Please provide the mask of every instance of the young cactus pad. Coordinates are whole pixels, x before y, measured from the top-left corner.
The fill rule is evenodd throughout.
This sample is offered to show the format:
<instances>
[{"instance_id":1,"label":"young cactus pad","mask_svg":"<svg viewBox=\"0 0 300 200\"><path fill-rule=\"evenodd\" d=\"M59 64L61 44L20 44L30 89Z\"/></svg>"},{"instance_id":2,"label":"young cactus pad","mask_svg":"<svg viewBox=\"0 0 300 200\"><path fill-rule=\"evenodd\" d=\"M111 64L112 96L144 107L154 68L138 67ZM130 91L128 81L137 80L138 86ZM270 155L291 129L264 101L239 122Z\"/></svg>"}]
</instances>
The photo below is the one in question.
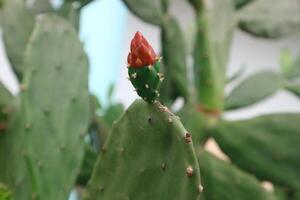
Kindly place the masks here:
<instances>
[{"instance_id":1,"label":"young cactus pad","mask_svg":"<svg viewBox=\"0 0 300 200\"><path fill-rule=\"evenodd\" d=\"M90 199L97 200L147 200L151 199L172 200L200 200L200 175L198 163L194 150L190 135L184 128L179 119L158 102L151 104L146 103L141 100L136 100L113 127L101 154L100 154L91 179L88 185Z\"/></svg>"},{"instance_id":2,"label":"young cactus pad","mask_svg":"<svg viewBox=\"0 0 300 200\"><path fill-rule=\"evenodd\" d=\"M159 91L158 90L163 79L163 75L160 73L160 59L156 55L153 49L139 31L137 32L131 42L130 52L127 59L128 63L128 70L129 78L131 82L135 88L139 96L149 103L153 103L159 95Z\"/></svg>"}]
</instances>

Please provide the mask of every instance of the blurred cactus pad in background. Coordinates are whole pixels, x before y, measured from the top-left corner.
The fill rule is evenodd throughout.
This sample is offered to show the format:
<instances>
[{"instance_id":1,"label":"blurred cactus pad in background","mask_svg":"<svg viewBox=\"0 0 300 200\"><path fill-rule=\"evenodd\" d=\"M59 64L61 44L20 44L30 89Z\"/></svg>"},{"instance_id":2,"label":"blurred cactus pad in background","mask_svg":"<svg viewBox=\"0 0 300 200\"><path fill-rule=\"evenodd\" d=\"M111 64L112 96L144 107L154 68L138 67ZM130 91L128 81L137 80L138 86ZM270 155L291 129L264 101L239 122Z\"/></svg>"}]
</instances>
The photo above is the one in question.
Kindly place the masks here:
<instances>
[{"instance_id":1,"label":"blurred cactus pad in background","mask_svg":"<svg viewBox=\"0 0 300 200\"><path fill-rule=\"evenodd\" d=\"M290 113L270 114L244 120L229 120L224 117L224 113L256 104L282 89L300 98L300 56L294 57L287 51L283 52L280 59L280 69L275 72L266 70L250 75L226 94L225 88L244 73L242 69L231 77L226 76L227 68L234 30L238 28L255 37L272 41L300 33L300 0L186 0L193 9L195 17L195 34L189 38L193 45L193 53L188 53L184 33L175 17L170 14L169 9L172 0L121 0L131 12L142 20L160 29L161 52L157 52L140 32L136 33L131 42L127 61L128 79L139 96L126 110L121 103L113 101L114 85L110 87L107 95L108 105L103 106L88 88L89 61L79 37L81 10L94 0L63 0L61 6L54 8L49 0L26 1L22 0L0 0L0 22L6 54L19 83L20 92L14 96L0 81L0 200L66 200L74 188L79 199L92 200L300 200L300 113ZM224 156L213 155L205 146L212 139L216 141ZM175 111L170 109L178 98L184 99L184 105ZM108 74L111 66L99 66L107 69Z\"/></svg>"}]
</instances>

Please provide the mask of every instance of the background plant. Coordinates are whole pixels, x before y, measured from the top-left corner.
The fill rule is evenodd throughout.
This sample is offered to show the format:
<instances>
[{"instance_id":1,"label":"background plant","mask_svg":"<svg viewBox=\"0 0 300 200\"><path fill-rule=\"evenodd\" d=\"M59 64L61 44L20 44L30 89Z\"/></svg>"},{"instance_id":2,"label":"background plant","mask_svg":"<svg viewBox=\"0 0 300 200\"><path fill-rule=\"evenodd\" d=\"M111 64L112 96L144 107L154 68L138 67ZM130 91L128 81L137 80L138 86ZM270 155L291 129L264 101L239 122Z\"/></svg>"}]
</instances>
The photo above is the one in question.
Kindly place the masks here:
<instances>
[{"instance_id":1,"label":"background plant","mask_svg":"<svg viewBox=\"0 0 300 200\"><path fill-rule=\"evenodd\" d=\"M123 0L130 10L144 21L157 26L161 29L162 59L162 70L165 76L161 91L160 102L170 106L179 97L184 97L185 103L178 113L186 131L176 117L163 106L155 105L150 106L142 101L136 101L125 113L122 104L112 102L113 87L109 90L108 97L110 103L108 107L103 108L95 97L87 93L87 73L88 63L78 37L80 9L92 1L64 1L60 9L55 9L45 0L37 1L29 6L20 0L1 0L1 26L7 54L20 83L21 93L14 97L0 83L0 199L65 199L75 184L85 188L90 179L86 198L99 199L103 196L107 199L129 199L133 197L123 194L144 194L143 199L150 199L151 195L166 197L164 192L176 188L176 192L172 199L199 199L199 190L203 190L200 199L299 199L300 180L299 167L300 163L299 114L274 114L261 116L247 120L229 121L223 118L224 112L252 105L283 89L300 97L300 57L294 58L287 52L283 52L280 60L281 68L278 72L264 71L249 76L226 96L224 90L225 86L244 72L240 71L232 77L226 77L226 68L233 31L237 27L255 36L274 40L299 31L300 23L300 0L212 0L208 1L196 0L188 0L194 9L196 17L196 35L191 39L194 43L193 61L194 81L189 80L187 76L187 61L188 54L182 31L175 18L168 11L170 0ZM204 150L204 146L209 138L214 138L223 151L229 158L230 162L225 162ZM190 180L186 174L188 167L185 163L190 163L197 178L200 172L202 187L196 177ZM270 181L275 189L271 192L261 188L261 181ZM194 145L187 146L181 138L185 138L187 132L192 134ZM149 182L164 185L158 189L146 187ZM181 170L175 170L172 166L179 165ZM138 152L143 152L137 157L130 157ZM154 137L150 137L151 133L161 133ZM149 135L140 136L140 131ZM158 170L150 173L146 169ZM116 168L113 162L121 164ZM121 114L122 118L114 122ZM194 155L199 159L195 163ZM109 187L104 183L110 183Z\"/></svg>"}]
</instances>

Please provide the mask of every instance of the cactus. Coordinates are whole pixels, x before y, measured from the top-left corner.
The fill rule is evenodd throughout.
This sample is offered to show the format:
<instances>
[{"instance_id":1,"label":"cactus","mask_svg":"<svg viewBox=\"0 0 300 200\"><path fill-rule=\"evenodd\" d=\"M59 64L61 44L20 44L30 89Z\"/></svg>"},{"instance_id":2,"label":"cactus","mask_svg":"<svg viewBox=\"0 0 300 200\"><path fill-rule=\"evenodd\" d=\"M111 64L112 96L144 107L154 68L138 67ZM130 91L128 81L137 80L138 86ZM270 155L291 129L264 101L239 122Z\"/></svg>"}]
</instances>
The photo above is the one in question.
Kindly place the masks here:
<instances>
[{"instance_id":1,"label":"cactus","mask_svg":"<svg viewBox=\"0 0 300 200\"><path fill-rule=\"evenodd\" d=\"M24 66L24 77L21 88L22 92L16 100L12 111L12 115L7 132L0 139L0 170L0 180L8 184L14 193L15 199L28 199L32 198L47 199L66 199L72 187L79 169L83 155L83 141L80 137L86 132L89 117L88 112L87 71L87 61L78 38L77 33L69 23L53 14L47 14L38 17L30 40L26 48ZM68 58L63 54L68 51ZM68 45L72 44L71 51ZM60 176L58 172L65 176Z\"/></svg>"},{"instance_id":2,"label":"cactus","mask_svg":"<svg viewBox=\"0 0 300 200\"><path fill-rule=\"evenodd\" d=\"M252 2L240 11L239 16L239 25L241 29L255 36L261 37L272 38L276 38L285 36L299 30L300 22L300 13L299 11L300 7L299 0L284 0L286 1L278 0L257 0Z\"/></svg>"},{"instance_id":3,"label":"cactus","mask_svg":"<svg viewBox=\"0 0 300 200\"><path fill-rule=\"evenodd\" d=\"M235 5L236 9L240 9L249 3L253 1L254 0L234 0Z\"/></svg>"},{"instance_id":4,"label":"cactus","mask_svg":"<svg viewBox=\"0 0 300 200\"><path fill-rule=\"evenodd\" d=\"M158 26L161 30L162 52L163 62L162 64L163 68L162 70L166 76L166 80L162 84L162 91L160 99L162 101L165 103L170 104L178 97L183 97L186 99L188 98L187 75L186 63L185 59L186 55L185 49L184 38L180 28L175 18L173 17L167 12L169 4L169 0L161 0L163 1L156 0L153 2L146 0L123 0L123 1L131 11L145 21Z\"/></svg>"},{"instance_id":5,"label":"cactus","mask_svg":"<svg viewBox=\"0 0 300 200\"><path fill-rule=\"evenodd\" d=\"M200 163L200 168L202 177L203 187L204 187L203 194L204 199L211 200L230 200L234 199L253 200L276 200L277 198L270 192L268 192L261 187L261 183L253 176L242 171L236 167L231 165L230 164L220 160L214 156L209 153L202 150L199 152L198 156Z\"/></svg>"},{"instance_id":6,"label":"cactus","mask_svg":"<svg viewBox=\"0 0 300 200\"><path fill-rule=\"evenodd\" d=\"M193 55L188 55L183 33L175 17L169 11L171 0L123 0L130 10L143 20L157 26L161 31L162 60L141 33L137 33L133 39L128 57L128 72L129 78L141 99L135 101L125 112L122 104L112 101L113 86L109 90L107 107L101 107L97 99L88 93L88 62L78 38L80 11L93 0L64 0L60 8L53 10L48 0L31 1L15 0L0 0L0 18L7 54L20 83L21 92L15 96L11 95L4 86L0 84L0 200L47 199L67 199L69 192L75 185L86 188L86 199L118 200L122 199L209 200L238 200L242 199L275 200L299 199L300 184L299 163L299 114L280 114L263 116L241 121L228 121L224 119L224 112L252 105L283 89L299 96L299 58L294 59L289 53L282 54L281 69L276 72L261 71L245 79L225 97L224 90L227 84L243 73L244 67L230 78L226 78L226 68L233 29L238 25L244 30L255 36L273 38L285 36L299 29L299 0L255 0L186 0L194 8L197 32L191 40L195 43ZM205 151L207 140L213 138L228 157L228 161L222 161ZM178 97L184 97L183 105L177 113L181 120L158 101L171 106ZM192 58L194 77L187 79L187 61ZM273 185L273 191L265 191L260 185L260 181L270 181ZM203 187L200 182L200 170L202 175Z\"/></svg>"},{"instance_id":7,"label":"cactus","mask_svg":"<svg viewBox=\"0 0 300 200\"><path fill-rule=\"evenodd\" d=\"M23 60L26 47L28 41L34 26L34 14L30 10L26 9L25 2L21 0L3 0L3 7L0 13L1 27L3 31L3 37L5 45L9 60L12 64L13 68L20 81L24 70L23 67ZM19 20L22 19L22 21ZM18 46L18 48L15 47Z\"/></svg>"},{"instance_id":8,"label":"cactus","mask_svg":"<svg viewBox=\"0 0 300 200\"><path fill-rule=\"evenodd\" d=\"M164 18L163 24L161 27L162 32L161 35L161 40L163 45L162 48L162 53L164 64L165 84L162 85L162 96L161 98L163 102L170 104L170 102L181 96L187 100L189 97L187 83L186 55L185 49L184 38L179 26L176 20L172 16L168 16Z\"/></svg>"},{"instance_id":9,"label":"cactus","mask_svg":"<svg viewBox=\"0 0 300 200\"><path fill-rule=\"evenodd\" d=\"M52 12L53 10L52 6L49 0L38 0L33 2L31 7L30 7L32 11L36 14L40 14L45 13Z\"/></svg>"},{"instance_id":10,"label":"cactus","mask_svg":"<svg viewBox=\"0 0 300 200\"><path fill-rule=\"evenodd\" d=\"M225 101L225 108L226 110L235 109L251 105L264 99L268 97L278 91L282 86L282 81L280 75L274 72L270 71L262 71L260 72L255 74L249 77L241 83L235 88L233 90L226 98ZM263 85L265 86L259 90L258 88Z\"/></svg>"},{"instance_id":11,"label":"cactus","mask_svg":"<svg viewBox=\"0 0 300 200\"><path fill-rule=\"evenodd\" d=\"M199 101L203 110L210 112L220 112L223 108L223 100L224 86L226 81L225 78L225 72L228 58L228 54L234 25L235 25L233 5L230 0L214 0L210 2L198 0L199 1L194 0L190 1L194 7L197 15L197 30L196 43L194 55L194 64L196 87L198 89Z\"/></svg>"},{"instance_id":12,"label":"cactus","mask_svg":"<svg viewBox=\"0 0 300 200\"><path fill-rule=\"evenodd\" d=\"M168 109L157 102L153 104L146 103L141 100L136 100L115 124L107 140L99 157L89 184L90 199L116 200L123 199L173 199L188 199L193 200L199 199L200 174L190 135L183 127L178 118L168 111Z\"/></svg>"},{"instance_id":13,"label":"cactus","mask_svg":"<svg viewBox=\"0 0 300 200\"><path fill-rule=\"evenodd\" d=\"M129 78L131 82L135 88L138 94L146 101L152 104L157 98L160 95L158 90L161 82L163 78L160 72L160 58L156 56L156 55L153 49L139 31L137 32L134 37L131 43L131 48L130 46L131 51L128 56L128 72Z\"/></svg>"},{"instance_id":14,"label":"cactus","mask_svg":"<svg viewBox=\"0 0 300 200\"><path fill-rule=\"evenodd\" d=\"M208 131L214 122L214 118L208 119L203 113L198 111L197 105L198 106L196 103L187 103L177 114L188 131L192 134L193 138L194 146L198 148L199 144L204 144L209 136Z\"/></svg>"},{"instance_id":15,"label":"cactus","mask_svg":"<svg viewBox=\"0 0 300 200\"><path fill-rule=\"evenodd\" d=\"M13 97L12 96L9 91L5 88L5 86L1 84L1 81L0 84L0 135L5 132L8 126L8 120L10 112L10 107L9 105Z\"/></svg>"},{"instance_id":16,"label":"cactus","mask_svg":"<svg viewBox=\"0 0 300 200\"><path fill-rule=\"evenodd\" d=\"M249 172L254 174L262 180L268 180L289 189L295 189L300 188L300 175L299 171L300 163L299 159L300 155L300 151L299 147L300 141L299 133L300 125L299 127L300 114L277 114L257 117L257 118L248 120L231 122L223 122L219 124L217 129L214 131L213 136L216 140L224 152L232 159L235 164Z\"/></svg>"},{"instance_id":17,"label":"cactus","mask_svg":"<svg viewBox=\"0 0 300 200\"><path fill-rule=\"evenodd\" d=\"M177 116L170 112L168 108L164 106L155 100L156 95L151 96L153 89L159 81L158 73L150 70L159 70L155 64L159 61L151 46L141 33L137 32L131 43L130 51L128 58L130 80L143 100L136 100L113 126L113 127L98 159L92 176L88 184L88 193L86 199L105 199L109 200L130 199L139 199L143 200L152 199L188 199L195 200L200 198L200 175L198 163L194 150L191 135L184 128ZM149 87L144 86L149 83ZM170 191L168 187L172 188Z\"/></svg>"}]
</instances>

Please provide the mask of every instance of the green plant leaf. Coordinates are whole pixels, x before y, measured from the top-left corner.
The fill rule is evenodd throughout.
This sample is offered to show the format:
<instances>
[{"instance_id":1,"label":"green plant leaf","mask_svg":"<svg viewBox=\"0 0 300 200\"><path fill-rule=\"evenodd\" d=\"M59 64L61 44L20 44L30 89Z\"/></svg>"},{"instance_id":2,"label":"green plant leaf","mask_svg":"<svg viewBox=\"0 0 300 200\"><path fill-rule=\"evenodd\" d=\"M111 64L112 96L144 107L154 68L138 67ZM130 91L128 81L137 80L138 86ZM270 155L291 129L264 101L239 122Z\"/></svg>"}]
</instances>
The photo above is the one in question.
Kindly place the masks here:
<instances>
[{"instance_id":1,"label":"green plant leaf","mask_svg":"<svg viewBox=\"0 0 300 200\"><path fill-rule=\"evenodd\" d=\"M231 159L236 165L249 172L255 174L260 180L266 180L287 188L297 189L300 185L300 132L300 114L275 114L262 116L252 119L240 121L225 121L220 123L213 136L221 148Z\"/></svg>"},{"instance_id":2,"label":"green plant leaf","mask_svg":"<svg viewBox=\"0 0 300 200\"><path fill-rule=\"evenodd\" d=\"M188 90L186 62L186 52L183 34L176 19L172 17L167 17L164 21L162 28L162 37L161 35L162 48L163 66L165 79L162 83L161 96L162 101L166 104L172 102L178 97L184 97L186 100L188 97Z\"/></svg>"},{"instance_id":3,"label":"green plant leaf","mask_svg":"<svg viewBox=\"0 0 300 200\"><path fill-rule=\"evenodd\" d=\"M286 63L287 66L289 64L289 67L283 68L286 70L283 70L284 74L284 75L287 79L291 79L300 78L300 53L293 61L291 57L289 62L290 63ZM288 59L287 57L286 60ZM286 62L288 62L287 60Z\"/></svg>"},{"instance_id":4,"label":"green plant leaf","mask_svg":"<svg viewBox=\"0 0 300 200\"><path fill-rule=\"evenodd\" d=\"M195 69L194 77L200 103L203 108L207 110L219 111L223 109L224 90L224 86L226 82L226 76L225 74L228 60L229 48L231 43L232 35L235 25L234 6L231 0L213 0L209 1L190 1L194 6L198 6L201 8L195 7L197 18L197 29L196 44L194 52L194 71Z\"/></svg>"},{"instance_id":5,"label":"green plant leaf","mask_svg":"<svg viewBox=\"0 0 300 200\"><path fill-rule=\"evenodd\" d=\"M34 14L28 9L27 9L23 0L4 0L3 4L4 4L2 9L0 13L1 26L3 33L3 37L6 50L9 59L11 63L13 68L20 80L22 76L24 69L23 61L25 49L30 36L34 26Z\"/></svg>"},{"instance_id":6,"label":"green plant leaf","mask_svg":"<svg viewBox=\"0 0 300 200\"><path fill-rule=\"evenodd\" d=\"M104 114L103 119L108 126L111 127L115 121L116 120L119 118L124 111L124 106L122 104L118 103L110 105L107 109L106 109Z\"/></svg>"},{"instance_id":7,"label":"green plant leaf","mask_svg":"<svg viewBox=\"0 0 300 200\"><path fill-rule=\"evenodd\" d=\"M39 14L46 13L54 11L53 10L51 3L50 4L49 0L36 0L32 3L34 4L30 7L32 9L35 14Z\"/></svg>"},{"instance_id":8,"label":"green plant leaf","mask_svg":"<svg viewBox=\"0 0 300 200\"><path fill-rule=\"evenodd\" d=\"M285 88L289 91L296 95L300 97L300 84L299 82L295 82L293 83L289 83L285 84Z\"/></svg>"},{"instance_id":9,"label":"green plant leaf","mask_svg":"<svg viewBox=\"0 0 300 200\"><path fill-rule=\"evenodd\" d=\"M237 70L239 71L236 71L233 75L228 78L227 83L230 83L234 81L240 77L246 70L246 66L242 66Z\"/></svg>"},{"instance_id":10,"label":"green plant leaf","mask_svg":"<svg viewBox=\"0 0 300 200\"><path fill-rule=\"evenodd\" d=\"M11 93L7 90L6 86L4 86L0 81L0 109L1 107L1 106L5 106L9 104L10 104L11 100L12 102L12 98L13 98ZM1 113L1 109L0 111Z\"/></svg>"},{"instance_id":11,"label":"green plant leaf","mask_svg":"<svg viewBox=\"0 0 300 200\"><path fill-rule=\"evenodd\" d=\"M255 103L264 99L273 94L281 88L281 79L279 75L274 72L268 71L263 71L252 75L243 81L235 88L233 90L226 98L225 101L225 108L226 110L235 109L251 105Z\"/></svg>"},{"instance_id":12,"label":"green plant leaf","mask_svg":"<svg viewBox=\"0 0 300 200\"><path fill-rule=\"evenodd\" d=\"M198 158L199 162L203 187L203 195L205 199L212 200L272 200L276 200L273 194L263 189L260 181L256 179L253 175L244 172L232 164L222 161L215 157L209 153L201 150L198 154Z\"/></svg>"},{"instance_id":13,"label":"green plant leaf","mask_svg":"<svg viewBox=\"0 0 300 200\"><path fill-rule=\"evenodd\" d=\"M299 30L300 24L300 0L256 0L251 3L243 9L239 13L240 28L245 31L255 36L261 37L272 38L276 38L285 36Z\"/></svg>"},{"instance_id":14,"label":"green plant leaf","mask_svg":"<svg viewBox=\"0 0 300 200\"><path fill-rule=\"evenodd\" d=\"M95 164L97 159L97 153L89 144L85 144L85 150L84 157L78 176L76 182L77 185L85 186L90 178Z\"/></svg>"},{"instance_id":15,"label":"green plant leaf","mask_svg":"<svg viewBox=\"0 0 300 200\"><path fill-rule=\"evenodd\" d=\"M234 0L235 5L236 9L240 9L249 3L250 3L254 0Z\"/></svg>"},{"instance_id":16,"label":"green plant leaf","mask_svg":"<svg viewBox=\"0 0 300 200\"><path fill-rule=\"evenodd\" d=\"M162 9L160 0L151 0L153 1L145 0L122 0L131 11L133 13L139 17L143 20L150 23L157 25L161 25L163 21L164 16L163 7Z\"/></svg>"},{"instance_id":17,"label":"green plant leaf","mask_svg":"<svg viewBox=\"0 0 300 200\"><path fill-rule=\"evenodd\" d=\"M17 200L30 199L67 199L72 188L81 165L84 149L82 136L87 132L89 121L88 74L88 62L81 43L73 26L63 19L53 14L45 14L37 17L36 24L26 50L24 63L26 67L22 84L23 88L20 95L20 99L16 98L16 106L12 108L12 115L7 132L0 137L0 181L6 182L12 190Z\"/></svg>"},{"instance_id":18,"label":"green plant leaf","mask_svg":"<svg viewBox=\"0 0 300 200\"><path fill-rule=\"evenodd\" d=\"M74 6L75 5L71 2L64 2L63 4L57 12L57 14L69 21L72 25L73 24L76 29L79 30L80 22L80 9Z\"/></svg>"},{"instance_id":19,"label":"green plant leaf","mask_svg":"<svg viewBox=\"0 0 300 200\"><path fill-rule=\"evenodd\" d=\"M207 129L208 131L210 125L208 117L204 116L204 114L203 113L199 111L199 109L195 103L188 103L177 113L186 129L192 134L194 144L195 148L204 143L208 137L208 134Z\"/></svg>"},{"instance_id":20,"label":"green plant leaf","mask_svg":"<svg viewBox=\"0 0 300 200\"><path fill-rule=\"evenodd\" d=\"M198 189L200 182L200 173L198 163L190 137L186 138L186 131L177 117L168 111L167 108L158 103L151 104L147 103L142 100L136 100L115 124L104 146L103 150L99 156L91 179L88 184L89 197L86 199L99 200L111 200L130 199L147 200L151 199L174 200L198 200L200 196Z\"/></svg>"}]
</instances>

